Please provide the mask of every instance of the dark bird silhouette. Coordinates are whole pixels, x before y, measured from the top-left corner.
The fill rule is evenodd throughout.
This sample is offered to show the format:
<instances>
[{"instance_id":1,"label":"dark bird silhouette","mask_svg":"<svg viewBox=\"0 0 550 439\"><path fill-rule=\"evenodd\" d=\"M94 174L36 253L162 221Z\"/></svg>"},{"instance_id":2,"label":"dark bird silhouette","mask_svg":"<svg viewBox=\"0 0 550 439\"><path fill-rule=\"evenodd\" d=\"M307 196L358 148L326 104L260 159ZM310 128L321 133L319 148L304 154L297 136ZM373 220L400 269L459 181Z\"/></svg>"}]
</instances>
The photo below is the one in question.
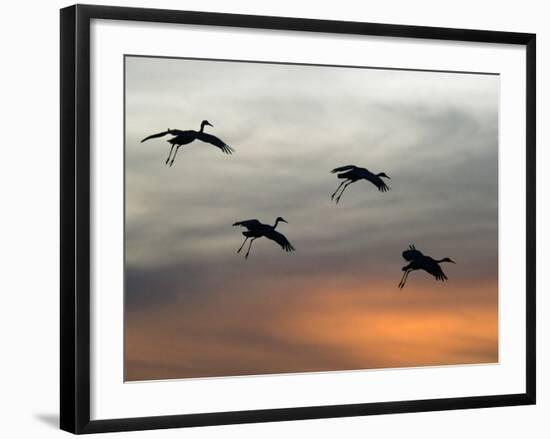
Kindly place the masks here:
<instances>
[{"instance_id":1,"label":"dark bird silhouette","mask_svg":"<svg viewBox=\"0 0 550 439\"><path fill-rule=\"evenodd\" d=\"M287 223L287 221L281 217L278 217L273 226L262 223L256 219L246 220L234 223L233 226L242 226L248 229L248 230L241 233L246 237L241 247L237 251L238 254L242 249L249 238L251 239L245 258L248 258L252 244L256 238L265 237L277 243L287 252L295 251L295 249L290 243L284 235L275 230L279 222Z\"/></svg>"},{"instance_id":2,"label":"dark bird silhouette","mask_svg":"<svg viewBox=\"0 0 550 439\"><path fill-rule=\"evenodd\" d=\"M141 140L142 143L150 139L162 137L168 134L172 135L174 137L166 141L172 144L169 155L165 163L172 166L179 148L183 145L189 144L195 140L199 140L213 145L220 149L223 152L227 154L232 154L234 150L217 137L204 132L204 127L207 125L213 127L207 120L203 120L199 131L189 130L184 131L176 129L169 129L163 132L151 135ZM174 147L177 147L175 152L172 157L172 154Z\"/></svg>"},{"instance_id":3,"label":"dark bird silhouette","mask_svg":"<svg viewBox=\"0 0 550 439\"><path fill-rule=\"evenodd\" d=\"M376 186L380 192L385 192L390 189L382 179L382 177L390 179L390 177L383 172L376 174L372 173L368 169L359 167L352 165L348 165L333 169L330 173L338 173L337 177L344 180L338 187L335 192L331 196L331 201L335 197L340 188L343 186L343 188L336 199L337 204L345 190L350 184L360 180L367 180Z\"/></svg>"},{"instance_id":4,"label":"dark bird silhouette","mask_svg":"<svg viewBox=\"0 0 550 439\"><path fill-rule=\"evenodd\" d=\"M435 277L436 280L443 281L447 280L447 277L439 265L440 263L445 262L456 263L448 257L438 260L436 260L429 256L424 255L423 253L416 249L414 245L409 245L409 249L403 251L402 255L405 260L410 263L401 269L404 273L398 287L401 289L405 286L406 281L410 272L417 270L423 270Z\"/></svg>"}]
</instances>

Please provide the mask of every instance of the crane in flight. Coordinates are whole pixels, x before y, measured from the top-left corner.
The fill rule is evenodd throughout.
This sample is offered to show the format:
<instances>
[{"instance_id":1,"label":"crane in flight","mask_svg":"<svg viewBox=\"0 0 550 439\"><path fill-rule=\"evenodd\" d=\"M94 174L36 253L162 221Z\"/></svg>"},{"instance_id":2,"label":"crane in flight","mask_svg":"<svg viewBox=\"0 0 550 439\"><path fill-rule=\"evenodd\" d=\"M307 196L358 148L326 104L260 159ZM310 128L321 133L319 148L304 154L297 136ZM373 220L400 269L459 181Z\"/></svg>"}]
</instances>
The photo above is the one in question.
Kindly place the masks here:
<instances>
[{"instance_id":1,"label":"crane in flight","mask_svg":"<svg viewBox=\"0 0 550 439\"><path fill-rule=\"evenodd\" d=\"M355 166L356 165L348 165L334 168L330 173L338 173L337 177L344 180L337 188L335 192L331 196L331 200L334 200L334 198L342 186L344 187L336 198L336 203L338 203L346 188L351 184L359 180L367 180L377 187L379 191L384 192L388 191L391 188L381 179L383 178L392 179L383 172L376 174L372 173L368 169Z\"/></svg>"},{"instance_id":2,"label":"crane in flight","mask_svg":"<svg viewBox=\"0 0 550 439\"><path fill-rule=\"evenodd\" d=\"M245 236L245 239L241 246L237 251L238 254L242 249L249 238L251 238L245 258L246 260L248 258L252 244L255 240L261 237L265 237L279 244L284 251L289 252L296 250L284 235L275 230L279 222L289 223L284 218L278 217L273 226L262 223L256 219L253 219L236 222L232 226L244 226L247 230L241 233Z\"/></svg>"},{"instance_id":3,"label":"crane in flight","mask_svg":"<svg viewBox=\"0 0 550 439\"><path fill-rule=\"evenodd\" d=\"M410 263L402 268L404 273L398 286L401 290L404 287L409 274L413 271L418 270L423 270L432 275L435 279L443 282L448 279L444 272L442 270L439 264L443 262L456 263L448 257L438 260L436 260L429 256L424 255L423 253L416 249L415 245L409 245L409 248L402 253L403 258Z\"/></svg>"},{"instance_id":4,"label":"crane in flight","mask_svg":"<svg viewBox=\"0 0 550 439\"><path fill-rule=\"evenodd\" d=\"M232 154L235 150L227 145L227 144L217 137L204 132L204 127L209 126L213 127L213 125L206 120L202 120L199 131L191 130L187 130L169 129L166 131L151 135L141 140L141 143L151 139L162 137L169 134L174 137L166 141L172 144L169 155L165 163L168 165L172 166L179 148L183 145L189 144L195 140L199 140L217 147L223 152L227 154ZM172 154L174 147L176 147L176 151Z\"/></svg>"}]
</instances>

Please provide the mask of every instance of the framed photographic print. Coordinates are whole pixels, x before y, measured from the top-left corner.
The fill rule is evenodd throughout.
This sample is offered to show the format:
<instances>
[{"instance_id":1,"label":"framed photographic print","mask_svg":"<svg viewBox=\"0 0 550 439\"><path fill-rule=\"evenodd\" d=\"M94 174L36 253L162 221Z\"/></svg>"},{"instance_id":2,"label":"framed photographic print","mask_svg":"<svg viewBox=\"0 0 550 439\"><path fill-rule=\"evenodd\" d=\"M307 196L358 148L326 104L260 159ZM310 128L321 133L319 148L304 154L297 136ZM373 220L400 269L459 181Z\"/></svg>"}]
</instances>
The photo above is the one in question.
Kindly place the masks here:
<instances>
[{"instance_id":1,"label":"framed photographic print","mask_svg":"<svg viewBox=\"0 0 550 439\"><path fill-rule=\"evenodd\" d=\"M76 5L61 10L61 428L74 433L85 433L535 404L535 38L533 34L165 10Z\"/></svg>"}]
</instances>

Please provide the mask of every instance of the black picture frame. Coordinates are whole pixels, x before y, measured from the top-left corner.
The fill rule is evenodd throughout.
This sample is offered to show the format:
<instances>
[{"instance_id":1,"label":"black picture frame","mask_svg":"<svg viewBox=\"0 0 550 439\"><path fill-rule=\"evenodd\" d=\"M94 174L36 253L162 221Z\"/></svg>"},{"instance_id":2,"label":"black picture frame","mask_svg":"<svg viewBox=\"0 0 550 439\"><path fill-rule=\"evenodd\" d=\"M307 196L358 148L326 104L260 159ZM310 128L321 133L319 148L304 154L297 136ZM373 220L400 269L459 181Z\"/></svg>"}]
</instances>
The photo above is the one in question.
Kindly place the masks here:
<instances>
[{"instance_id":1,"label":"black picture frame","mask_svg":"<svg viewBox=\"0 0 550 439\"><path fill-rule=\"evenodd\" d=\"M61 152L61 215L60 360L60 428L76 434L152 429L340 417L535 404L536 394L535 306L536 210L535 164L536 130L536 38L535 34L352 22L184 11L101 6L75 5L60 10ZM296 31L462 41L522 45L526 47L526 157L527 161L526 236L527 275L526 288L526 392L515 394L341 405L143 417L138 418L90 420L90 135L90 23L91 19L124 20Z\"/></svg>"}]
</instances>

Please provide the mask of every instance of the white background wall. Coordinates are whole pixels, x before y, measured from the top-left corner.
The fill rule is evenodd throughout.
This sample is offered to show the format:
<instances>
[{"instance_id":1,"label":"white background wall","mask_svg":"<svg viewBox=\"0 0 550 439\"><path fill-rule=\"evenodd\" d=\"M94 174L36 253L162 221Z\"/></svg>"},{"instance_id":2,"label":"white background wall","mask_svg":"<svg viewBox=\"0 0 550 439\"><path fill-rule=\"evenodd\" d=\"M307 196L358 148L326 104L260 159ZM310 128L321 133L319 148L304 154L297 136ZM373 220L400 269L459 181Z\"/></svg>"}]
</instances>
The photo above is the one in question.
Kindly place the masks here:
<instances>
[{"instance_id":1,"label":"white background wall","mask_svg":"<svg viewBox=\"0 0 550 439\"><path fill-rule=\"evenodd\" d=\"M2 56L0 72L1 143L0 170L1 211L0 216L0 339L1 343L0 380L0 428L3 437L58 437L67 434L57 430L58 399L58 251L59 168L58 67L58 9L71 3L57 0L46 2L28 1L3 3L0 18ZM550 438L550 381L544 372L548 367L550 350L548 346L549 324L541 317L550 311L549 302L544 296L550 289L550 281L543 279L545 266L550 263L550 257L543 252L550 244L550 233L544 226L550 220L550 176L543 174L550 164L550 153L542 147L548 142L548 130L543 121L549 120L550 35L549 14L543 1L527 0L516 2L465 0L450 2L423 0L393 0L365 2L342 0L324 3L301 0L283 0L260 2L250 0L126 1L103 1L99 4L104 4L302 17L527 32L537 32L538 58L538 272L538 347L539 351L538 406L308 421L119 434L112 437L179 437L183 434L190 438L236 437L242 438L319 436L323 437L446 438L515 438L527 435L532 438Z\"/></svg>"}]
</instances>

